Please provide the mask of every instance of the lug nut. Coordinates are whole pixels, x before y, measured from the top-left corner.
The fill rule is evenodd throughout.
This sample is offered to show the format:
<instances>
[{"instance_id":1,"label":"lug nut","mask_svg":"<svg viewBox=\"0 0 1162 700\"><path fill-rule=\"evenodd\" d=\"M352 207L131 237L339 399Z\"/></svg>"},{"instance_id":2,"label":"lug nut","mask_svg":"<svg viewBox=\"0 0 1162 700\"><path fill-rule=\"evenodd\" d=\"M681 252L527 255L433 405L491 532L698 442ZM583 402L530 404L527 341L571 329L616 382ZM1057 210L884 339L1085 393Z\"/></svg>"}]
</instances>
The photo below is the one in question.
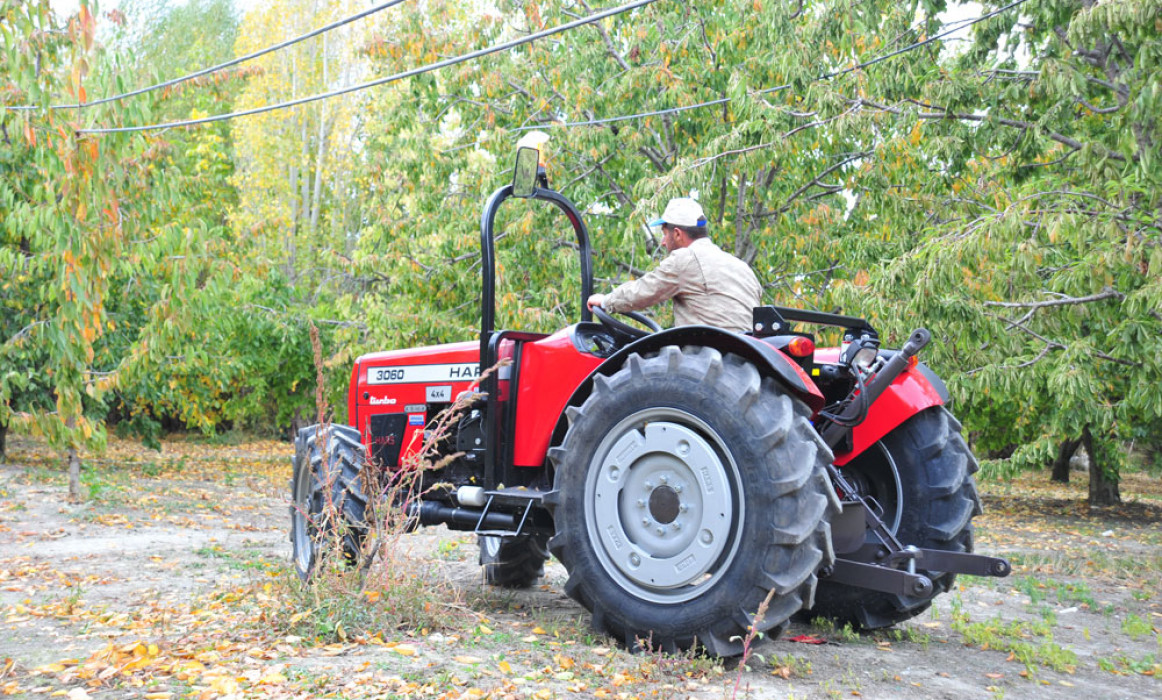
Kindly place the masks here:
<instances>
[{"instance_id":1,"label":"lug nut","mask_svg":"<svg viewBox=\"0 0 1162 700\"><path fill-rule=\"evenodd\" d=\"M665 528L659 525L656 529L656 533L660 536L665 534Z\"/></svg>"},{"instance_id":2,"label":"lug nut","mask_svg":"<svg viewBox=\"0 0 1162 700\"><path fill-rule=\"evenodd\" d=\"M636 502L637 507L640 508L645 508L647 504L645 500L643 499L638 499Z\"/></svg>"}]
</instances>

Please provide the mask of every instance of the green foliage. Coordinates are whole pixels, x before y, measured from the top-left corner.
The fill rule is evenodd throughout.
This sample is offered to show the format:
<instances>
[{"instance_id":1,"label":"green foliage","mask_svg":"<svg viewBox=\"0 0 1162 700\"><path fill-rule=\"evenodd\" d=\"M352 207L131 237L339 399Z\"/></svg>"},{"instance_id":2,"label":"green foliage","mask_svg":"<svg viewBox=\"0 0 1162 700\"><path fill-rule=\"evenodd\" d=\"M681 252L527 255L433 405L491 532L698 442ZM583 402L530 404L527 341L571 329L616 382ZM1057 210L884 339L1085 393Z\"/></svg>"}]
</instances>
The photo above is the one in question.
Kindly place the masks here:
<instances>
[{"instance_id":1,"label":"green foliage","mask_svg":"<svg viewBox=\"0 0 1162 700\"><path fill-rule=\"evenodd\" d=\"M398 72L559 24L592 9L585 1L499 2L489 7L435 0L402 6L213 78L83 112L4 112L0 163L2 357L0 423L20 414L65 445L100 442L98 419L106 413L152 439L173 424L209 430L236 425L278 430L307 413L313 379L305 330L309 318L324 326L329 388L336 406L358 352L474 338L479 324L479 214L485 197L510 178L516 130L536 126L551 131L548 172L551 183L586 211L600 291L649 269L663 252L645 223L673 196L695 193L707 208L714 240L752 263L766 288L764 301L865 315L894 343L918 325L935 332L926 360L947 380L977 451L1007 456L992 472L1040 467L1054 459L1061 441L1088 436L1099 482L1094 501L1113 500L1125 440L1156 454L1162 420L1159 220L1162 172L1158 156L1162 34L1159 0L1034 0L965 31L965 43L946 39L830 80L815 78L905 47L982 8L934 1L659 3L517 49L334 100L200 128L143 135L69 139L75 125L150 122L254 107ZM120 91L259 48L345 15L345 3L278 0L239 17L225 0L142 0L123 7L125 27L94 43L95 11L60 21L41 3L4 6L3 101L40 104ZM502 210L498 232L498 326L551 332L580 317L579 267L568 222L547 207L513 201ZM730 103L591 127L558 128L554 125L725 99Z\"/></svg>"}]
</instances>

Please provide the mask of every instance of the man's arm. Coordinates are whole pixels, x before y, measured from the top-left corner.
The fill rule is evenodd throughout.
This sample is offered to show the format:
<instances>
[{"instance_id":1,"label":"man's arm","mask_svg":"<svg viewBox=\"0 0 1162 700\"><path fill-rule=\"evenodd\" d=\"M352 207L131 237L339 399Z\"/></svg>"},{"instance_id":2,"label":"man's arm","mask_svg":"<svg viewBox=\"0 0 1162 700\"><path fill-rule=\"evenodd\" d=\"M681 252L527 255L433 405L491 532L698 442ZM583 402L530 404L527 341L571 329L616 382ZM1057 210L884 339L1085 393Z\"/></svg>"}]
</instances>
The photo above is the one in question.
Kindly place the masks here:
<instances>
[{"instance_id":1,"label":"man's arm","mask_svg":"<svg viewBox=\"0 0 1162 700\"><path fill-rule=\"evenodd\" d=\"M671 298L679 293L685 269L693 258L692 252L680 248L669 255L652 271L640 278L620 285L607 295L603 295L600 305L606 310L612 313L641 310Z\"/></svg>"}]
</instances>

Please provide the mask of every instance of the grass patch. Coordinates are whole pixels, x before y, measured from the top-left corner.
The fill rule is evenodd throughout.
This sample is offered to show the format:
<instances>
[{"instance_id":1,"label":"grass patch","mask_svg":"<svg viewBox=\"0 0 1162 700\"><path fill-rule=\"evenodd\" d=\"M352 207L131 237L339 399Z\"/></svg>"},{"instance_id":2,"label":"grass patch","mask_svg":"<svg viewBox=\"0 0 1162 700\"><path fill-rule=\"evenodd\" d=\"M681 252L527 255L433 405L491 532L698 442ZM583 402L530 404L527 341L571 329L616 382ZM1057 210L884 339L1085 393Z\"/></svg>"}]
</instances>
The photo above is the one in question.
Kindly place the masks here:
<instances>
[{"instance_id":1,"label":"grass patch","mask_svg":"<svg viewBox=\"0 0 1162 700\"><path fill-rule=\"evenodd\" d=\"M1030 677L1039 666L1062 672L1073 673L1078 662L1076 653L1055 643L1052 634L1052 625L1045 621L1005 620L997 617L981 622L973 622L965 610L958 595L952 602L951 628L963 637L965 644L978 647L985 651L990 649L1010 653L1014 660L1024 665Z\"/></svg>"},{"instance_id":2,"label":"grass patch","mask_svg":"<svg viewBox=\"0 0 1162 700\"><path fill-rule=\"evenodd\" d=\"M1052 579L1038 579L1028 576L1016 580L1013 587L1029 596L1032 603L1037 604L1043 602L1050 594L1060 603L1066 605L1074 604L1083 605L1091 609L1096 609L1097 605L1092 595L1092 591L1087 584L1057 581Z\"/></svg>"},{"instance_id":3,"label":"grass patch","mask_svg":"<svg viewBox=\"0 0 1162 700\"><path fill-rule=\"evenodd\" d=\"M1141 636L1153 634L1154 630L1151 624L1147 621L1133 614L1130 614L1124 618L1121 624L1121 630L1133 639L1136 640Z\"/></svg>"},{"instance_id":4,"label":"grass patch","mask_svg":"<svg viewBox=\"0 0 1162 700\"><path fill-rule=\"evenodd\" d=\"M299 637L320 644L343 642L356 638L384 640L395 636L398 631L424 631L465 627L477 618L464 612L455 589L429 568L418 567L413 563L406 567L374 566L365 574L341 564L337 566L321 566L307 583L302 583L289 567L270 566L267 596L275 603L264 612L265 621L278 635Z\"/></svg>"},{"instance_id":5,"label":"grass patch","mask_svg":"<svg viewBox=\"0 0 1162 700\"><path fill-rule=\"evenodd\" d=\"M820 632L828 635L840 641L851 643L865 641L863 636L849 623L845 623L842 627L838 626L833 620L822 617L816 617L811 620L811 626Z\"/></svg>"},{"instance_id":6,"label":"grass patch","mask_svg":"<svg viewBox=\"0 0 1162 700\"><path fill-rule=\"evenodd\" d=\"M1157 677L1162 676L1162 662L1159 661L1159 657L1153 654L1148 654L1139 659L1135 659L1119 654L1109 657L1102 657L1097 660L1098 667L1102 670L1117 675L1138 674Z\"/></svg>"},{"instance_id":7,"label":"grass patch","mask_svg":"<svg viewBox=\"0 0 1162 700\"><path fill-rule=\"evenodd\" d=\"M789 654L784 655L772 655L767 662L771 668L771 674L789 680L793 678L803 678L812 674L813 670L811 662L807 659Z\"/></svg>"}]
</instances>

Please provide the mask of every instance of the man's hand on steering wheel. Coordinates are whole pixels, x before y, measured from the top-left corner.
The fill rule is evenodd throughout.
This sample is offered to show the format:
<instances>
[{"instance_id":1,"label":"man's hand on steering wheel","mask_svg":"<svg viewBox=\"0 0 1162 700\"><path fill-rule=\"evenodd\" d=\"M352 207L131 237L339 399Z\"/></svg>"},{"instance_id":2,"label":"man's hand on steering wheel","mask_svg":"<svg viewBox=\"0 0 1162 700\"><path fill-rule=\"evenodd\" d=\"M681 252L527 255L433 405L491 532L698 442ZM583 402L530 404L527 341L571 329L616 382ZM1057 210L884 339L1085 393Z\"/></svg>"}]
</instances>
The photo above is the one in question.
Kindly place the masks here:
<instances>
[{"instance_id":1,"label":"man's hand on steering wheel","mask_svg":"<svg viewBox=\"0 0 1162 700\"><path fill-rule=\"evenodd\" d=\"M650 330L643 330L627 324L615 318L600 305L591 305L590 309L593 314L614 337L618 345L627 344L655 332L659 332L663 329L653 320L637 312L616 312L647 327Z\"/></svg>"}]
</instances>

